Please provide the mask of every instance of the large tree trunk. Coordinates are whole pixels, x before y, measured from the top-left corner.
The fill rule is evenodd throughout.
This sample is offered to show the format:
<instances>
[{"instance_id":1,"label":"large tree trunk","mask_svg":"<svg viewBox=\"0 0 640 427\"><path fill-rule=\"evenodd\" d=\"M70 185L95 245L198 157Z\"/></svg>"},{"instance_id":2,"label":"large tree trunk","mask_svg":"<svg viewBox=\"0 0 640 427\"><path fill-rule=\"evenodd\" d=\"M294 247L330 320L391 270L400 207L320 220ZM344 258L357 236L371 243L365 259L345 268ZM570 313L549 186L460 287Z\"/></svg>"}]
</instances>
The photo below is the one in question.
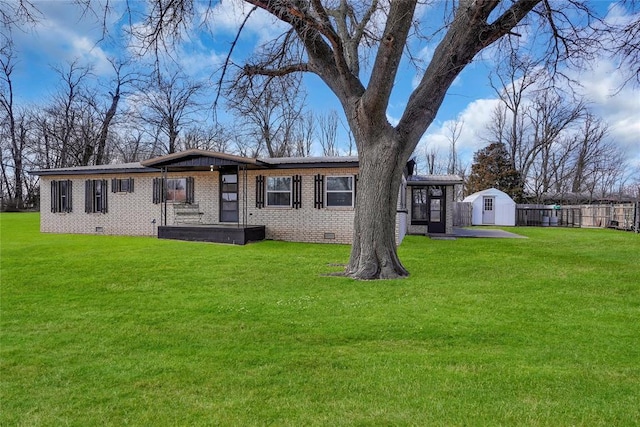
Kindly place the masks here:
<instances>
[{"instance_id":1,"label":"large tree trunk","mask_svg":"<svg viewBox=\"0 0 640 427\"><path fill-rule=\"evenodd\" d=\"M370 149L360 151L359 164L359 176L355 209L354 236L349 265L346 272L350 277L363 280L378 279L390 279L408 276L408 272L401 263L398 257L396 248L395 231L398 192L400 187L403 169L406 162L400 153L399 143L388 133L366 142ZM381 162L381 157L388 161Z\"/></svg>"}]
</instances>

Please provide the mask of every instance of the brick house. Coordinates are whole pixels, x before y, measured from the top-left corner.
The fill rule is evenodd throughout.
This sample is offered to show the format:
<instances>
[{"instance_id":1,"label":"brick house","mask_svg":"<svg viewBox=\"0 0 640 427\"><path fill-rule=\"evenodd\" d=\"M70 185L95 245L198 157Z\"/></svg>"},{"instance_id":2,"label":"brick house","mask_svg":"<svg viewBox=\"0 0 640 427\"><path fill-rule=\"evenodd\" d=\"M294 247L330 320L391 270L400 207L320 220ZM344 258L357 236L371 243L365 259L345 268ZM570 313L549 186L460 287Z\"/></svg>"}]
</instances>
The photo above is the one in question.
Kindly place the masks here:
<instances>
[{"instance_id":1,"label":"brick house","mask_svg":"<svg viewBox=\"0 0 640 427\"><path fill-rule=\"evenodd\" d=\"M244 244L249 241L268 239L303 242L351 243L358 181L358 157L305 157L257 159L195 149L159 157L136 163L35 170L41 179L41 231L56 233L135 235ZM406 233L451 233L453 185L462 181L457 177L421 177L409 176L400 188L396 226L396 240L399 245Z\"/></svg>"}]
</instances>

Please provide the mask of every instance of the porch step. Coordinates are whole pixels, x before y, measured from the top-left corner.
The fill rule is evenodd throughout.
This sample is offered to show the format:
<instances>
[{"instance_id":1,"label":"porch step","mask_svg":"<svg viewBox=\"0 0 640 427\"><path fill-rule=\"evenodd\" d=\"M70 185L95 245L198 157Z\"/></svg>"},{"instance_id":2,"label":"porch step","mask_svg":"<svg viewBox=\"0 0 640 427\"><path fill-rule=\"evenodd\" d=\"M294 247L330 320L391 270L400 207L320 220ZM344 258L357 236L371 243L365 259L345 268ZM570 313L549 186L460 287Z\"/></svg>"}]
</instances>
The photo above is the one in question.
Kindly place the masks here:
<instances>
[{"instance_id":1,"label":"porch step","mask_svg":"<svg viewBox=\"0 0 640 427\"><path fill-rule=\"evenodd\" d=\"M163 239L224 243L240 245L244 245L250 242L260 241L265 239L265 226L261 225L255 226L206 225L177 225L173 226L158 226L158 238Z\"/></svg>"}]
</instances>

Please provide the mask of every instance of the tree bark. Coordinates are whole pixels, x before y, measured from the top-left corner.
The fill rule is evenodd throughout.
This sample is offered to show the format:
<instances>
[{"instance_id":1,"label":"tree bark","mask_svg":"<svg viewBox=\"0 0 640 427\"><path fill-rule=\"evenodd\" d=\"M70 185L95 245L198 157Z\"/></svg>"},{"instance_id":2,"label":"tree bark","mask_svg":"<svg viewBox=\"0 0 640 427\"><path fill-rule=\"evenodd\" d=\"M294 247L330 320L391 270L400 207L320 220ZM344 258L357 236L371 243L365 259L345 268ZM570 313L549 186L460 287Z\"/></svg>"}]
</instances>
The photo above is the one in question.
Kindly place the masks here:
<instances>
[{"instance_id":1,"label":"tree bark","mask_svg":"<svg viewBox=\"0 0 640 427\"><path fill-rule=\"evenodd\" d=\"M406 161L401 153L401 145L390 126L386 130L370 137L358 144L368 148L360 151L359 158L359 177L356 198L353 242L349 264L345 273L352 278L363 280L400 278L408 276L408 272L399 260L396 249L395 230L398 194ZM381 163L381 158L388 159Z\"/></svg>"}]
</instances>

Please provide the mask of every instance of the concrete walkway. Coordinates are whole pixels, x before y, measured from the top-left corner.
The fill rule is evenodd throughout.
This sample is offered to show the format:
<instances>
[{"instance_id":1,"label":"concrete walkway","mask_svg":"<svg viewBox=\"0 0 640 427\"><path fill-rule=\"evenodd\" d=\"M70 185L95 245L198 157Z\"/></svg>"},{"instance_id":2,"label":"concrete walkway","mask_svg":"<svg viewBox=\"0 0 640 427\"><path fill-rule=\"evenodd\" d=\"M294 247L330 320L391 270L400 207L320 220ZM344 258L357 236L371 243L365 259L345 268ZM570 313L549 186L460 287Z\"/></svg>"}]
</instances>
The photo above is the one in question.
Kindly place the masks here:
<instances>
[{"instance_id":1,"label":"concrete walkway","mask_svg":"<svg viewBox=\"0 0 640 427\"><path fill-rule=\"evenodd\" d=\"M460 238L470 238L474 237L485 238L527 238L527 237L506 231L497 229L483 228L467 228L453 227L453 236Z\"/></svg>"}]
</instances>

